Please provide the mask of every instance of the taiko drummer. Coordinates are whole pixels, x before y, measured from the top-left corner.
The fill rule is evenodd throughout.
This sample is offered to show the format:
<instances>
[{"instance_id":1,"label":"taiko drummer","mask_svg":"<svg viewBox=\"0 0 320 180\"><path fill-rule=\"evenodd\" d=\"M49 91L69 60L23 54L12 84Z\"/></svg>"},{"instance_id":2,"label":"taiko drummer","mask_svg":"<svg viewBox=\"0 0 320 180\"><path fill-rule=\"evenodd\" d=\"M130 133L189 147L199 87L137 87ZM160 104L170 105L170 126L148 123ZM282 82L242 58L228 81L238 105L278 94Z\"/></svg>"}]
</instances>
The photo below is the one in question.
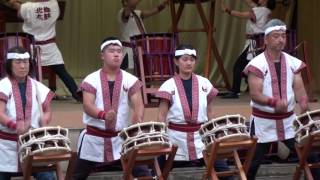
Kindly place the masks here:
<instances>
[{"instance_id":1,"label":"taiko drummer","mask_svg":"<svg viewBox=\"0 0 320 180\"><path fill-rule=\"evenodd\" d=\"M17 146L17 142L18 136L26 132L31 128L36 128L46 126L51 120L51 112L50 103L54 95L49 88L32 78L29 74L32 74L32 65L30 61L30 54L24 49L20 47L15 47L10 49L6 55L5 69L6 69L7 76L0 81L0 160L0 179L5 180L10 179L19 169ZM44 172L40 173L35 173L34 176L37 179L44 179L48 180L55 179L53 172Z\"/></svg>"},{"instance_id":2,"label":"taiko drummer","mask_svg":"<svg viewBox=\"0 0 320 180\"><path fill-rule=\"evenodd\" d=\"M205 148L198 131L202 123L203 123L214 117L213 107L214 99L218 92L213 86L208 79L205 78L193 73L197 58L197 54L195 48L190 45L179 45L175 51L175 63L178 69L178 74L163 83L156 94L161 100L159 107L159 113L158 117L159 121L168 123L168 134L172 143L178 145L178 149L175 158L174 166L176 167L185 164L193 163L197 165L204 165L202 151ZM216 171L222 171L229 170L227 163L223 160L219 160L215 162L215 167Z\"/></svg>"},{"instance_id":3,"label":"taiko drummer","mask_svg":"<svg viewBox=\"0 0 320 180\"><path fill-rule=\"evenodd\" d=\"M118 135L119 131L129 126L134 123L141 122L144 114L144 106L141 94L141 83L138 78L120 69L123 58L123 50L122 44L117 37L109 37L102 41L100 48L101 52L102 68L88 75L83 81L81 87L83 91L83 106L84 110L83 121L87 128L80 134L78 148L78 158L73 179L86 179L95 166L104 163L115 164L120 165L121 148L123 141ZM149 171L143 167L139 167L134 170L134 176L146 176ZM130 117L130 112L134 113Z\"/></svg>"}]
</instances>

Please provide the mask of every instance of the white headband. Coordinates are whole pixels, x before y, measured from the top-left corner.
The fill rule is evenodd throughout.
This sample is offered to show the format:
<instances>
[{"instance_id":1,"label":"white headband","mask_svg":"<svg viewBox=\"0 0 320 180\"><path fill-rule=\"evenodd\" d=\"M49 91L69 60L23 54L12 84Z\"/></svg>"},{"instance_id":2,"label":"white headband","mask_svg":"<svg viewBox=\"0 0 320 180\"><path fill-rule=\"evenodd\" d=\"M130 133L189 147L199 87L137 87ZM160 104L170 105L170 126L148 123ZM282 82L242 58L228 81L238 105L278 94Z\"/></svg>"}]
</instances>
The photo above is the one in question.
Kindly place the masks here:
<instances>
[{"instance_id":1,"label":"white headband","mask_svg":"<svg viewBox=\"0 0 320 180\"><path fill-rule=\"evenodd\" d=\"M107 46L111 44L116 44L120 46L121 47L122 47L122 43L118 40L108 40L102 44L100 48L101 48L101 52L103 50L105 46Z\"/></svg>"},{"instance_id":2,"label":"white headband","mask_svg":"<svg viewBox=\"0 0 320 180\"><path fill-rule=\"evenodd\" d=\"M193 50L189 49L185 49L181 50L176 50L175 52L175 56L190 55L196 56L196 50L192 49Z\"/></svg>"},{"instance_id":3,"label":"white headband","mask_svg":"<svg viewBox=\"0 0 320 180\"><path fill-rule=\"evenodd\" d=\"M264 34L267 35L273 31L277 30L281 30L286 31L286 26L271 26L273 27L269 27L265 30Z\"/></svg>"},{"instance_id":4,"label":"white headband","mask_svg":"<svg viewBox=\"0 0 320 180\"><path fill-rule=\"evenodd\" d=\"M30 54L27 52L26 52L22 54L20 53L7 53L7 60L12 59L29 59L30 58Z\"/></svg>"}]
</instances>

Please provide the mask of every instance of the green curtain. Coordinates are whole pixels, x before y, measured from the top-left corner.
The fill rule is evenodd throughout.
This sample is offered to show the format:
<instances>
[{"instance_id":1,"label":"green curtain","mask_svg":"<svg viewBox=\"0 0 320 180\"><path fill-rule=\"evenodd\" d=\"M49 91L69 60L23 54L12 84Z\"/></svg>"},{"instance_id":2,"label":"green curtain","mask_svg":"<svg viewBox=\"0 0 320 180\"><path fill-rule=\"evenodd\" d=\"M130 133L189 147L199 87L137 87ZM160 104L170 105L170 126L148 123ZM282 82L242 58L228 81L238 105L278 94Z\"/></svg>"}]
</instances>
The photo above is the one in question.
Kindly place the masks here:
<instances>
[{"instance_id":1,"label":"green curtain","mask_svg":"<svg viewBox=\"0 0 320 180\"><path fill-rule=\"evenodd\" d=\"M67 69L74 77L80 79L101 66L101 61L99 55L99 46L104 37L111 36L118 36L119 32L117 19L118 17L118 12L121 7L121 0L67 0L64 19L57 24L57 36L58 44L62 52ZM232 67L237 57L242 51L244 44L245 26L246 20L230 17L228 14L221 12L219 1L216 1L215 20L215 30L214 34L215 40L223 60L224 66L228 73L230 82L232 82ZM309 43L309 48L311 53L312 67L316 67L320 64L316 59L320 54L319 46L317 46L319 34L320 29L316 14L320 1L316 0L309 0L307 1L299 0L299 39L306 39ZM207 39L205 33L200 32L198 33L183 33L179 34L179 39L181 43L191 43L196 47L199 53L199 60L197 66L197 72L201 74L204 62ZM163 32L167 32L171 31L171 19L170 8L168 7L160 13L152 17L145 19L145 25L148 33ZM179 27L190 28L201 27L201 21L194 5L186 5L180 21ZM215 62L210 78L215 85L224 85L220 74L217 70L217 66ZM160 0L142 0L138 7L140 9L149 9L159 4ZM243 10L248 9L243 1L225 0L230 5L232 9ZM20 31L20 24L7 24L8 31ZM319 76L316 72L317 68L314 68L315 82L319 82ZM209 3L202 3L207 14L209 9Z\"/></svg>"}]
</instances>

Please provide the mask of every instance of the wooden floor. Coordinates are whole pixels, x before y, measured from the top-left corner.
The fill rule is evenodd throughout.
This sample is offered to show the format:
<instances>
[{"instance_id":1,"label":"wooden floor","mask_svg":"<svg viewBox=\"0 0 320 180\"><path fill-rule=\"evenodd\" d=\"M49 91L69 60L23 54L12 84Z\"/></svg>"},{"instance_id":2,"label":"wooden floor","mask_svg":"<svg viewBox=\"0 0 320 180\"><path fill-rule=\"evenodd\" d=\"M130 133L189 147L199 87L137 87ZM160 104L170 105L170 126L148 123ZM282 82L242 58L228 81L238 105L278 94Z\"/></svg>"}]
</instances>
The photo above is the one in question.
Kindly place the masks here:
<instances>
[{"instance_id":1,"label":"wooden floor","mask_svg":"<svg viewBox=\"0 0 320 180\"><path fill-rule=\"evenodd\" d=\"M68 128L73 128L77 129L79 128L83 128L84 126L82 122L82 115L83 111L82 104L77 103L73 100L54 100L52 104L53 114L53 119L50 125L55 126L60 126ZM225 115L229 114L240 114L248 118L249 118L251 111L249 104L250 100L248 94L242 94L239 99L223 99L219 97L215 97L215 109L216 117ZM158 109L156 108L145 108L145 121L156 121L157 117ZM320 109L320 105L318 101L310 104L311 110ZM299 108L296 108L296 113L299 114Z\"/></svg>"}]
</instances>

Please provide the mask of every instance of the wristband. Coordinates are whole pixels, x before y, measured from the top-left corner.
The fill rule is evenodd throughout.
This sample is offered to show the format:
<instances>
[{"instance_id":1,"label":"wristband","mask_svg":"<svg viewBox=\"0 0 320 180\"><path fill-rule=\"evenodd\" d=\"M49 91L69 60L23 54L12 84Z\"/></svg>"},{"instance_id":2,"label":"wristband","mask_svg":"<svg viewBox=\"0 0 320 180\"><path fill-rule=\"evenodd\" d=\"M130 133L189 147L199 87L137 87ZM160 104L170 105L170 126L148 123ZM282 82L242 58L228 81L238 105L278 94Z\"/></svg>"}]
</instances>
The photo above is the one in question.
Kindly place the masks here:
<instances>
[{"instance_id":1,"label":"wristband","mask_svg":"<svg viewBox=\"0 0 320 180\"><path fill-rule=\"evenodd\" d=\"M103 119L104 121L106 112L101 110L100 112L99 110L98 117L97 115L98 119Z\"/></svg>"},{"instance_id":2,"label":"wristband","mask_svg":"<svg viewBox=\"0 0 320 180\"><path fill-rule=\"evenodd\" d=\"M157 7L158 12L162 11L165 7L165 5L161 4Z\"/></svg>"},{"instance_id":3,"label":"wristband","mask_svg":"<svg viewBox=\"0 0 320 180\"><path fill-rule=\"evenodd\" d=\"M277 99L273 98L268 98L268 100L267 105L271 107L276 107Z\"/></svg>"},{"instance_id":4,"label":"wristband","mask_svg":"<svg viewBox=\"0 0 320 180\"><path fill-rule=\"evenodd\" d=\"M307 110L308 110L308 97L307 96L304 96L300 97L300 98L298 102L298 103L302 109Z\"/></svg>"},{"instance_id":5,"label":"wristband","mask_svg":"<svg viewBox=\"0 0 320 180\"><path fill-rule=\"evenodd\" d=\"M230 16L231 14L231 12L232 10L228 8L226 8L225 12L229 14Z\"/></svg>"},{"instance_id":6,"label":"wristband","mask_svg":"<svg viewBox=\"0 0 320 180\"><path fill-rule=\"evenodd\" d=\"M5 122L5 126L10 129L12 130L16 130L17 129L17 125L16 122L12 121L13 120L8 120Z\"/></svg>"}]
</instances>

